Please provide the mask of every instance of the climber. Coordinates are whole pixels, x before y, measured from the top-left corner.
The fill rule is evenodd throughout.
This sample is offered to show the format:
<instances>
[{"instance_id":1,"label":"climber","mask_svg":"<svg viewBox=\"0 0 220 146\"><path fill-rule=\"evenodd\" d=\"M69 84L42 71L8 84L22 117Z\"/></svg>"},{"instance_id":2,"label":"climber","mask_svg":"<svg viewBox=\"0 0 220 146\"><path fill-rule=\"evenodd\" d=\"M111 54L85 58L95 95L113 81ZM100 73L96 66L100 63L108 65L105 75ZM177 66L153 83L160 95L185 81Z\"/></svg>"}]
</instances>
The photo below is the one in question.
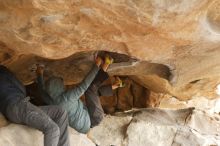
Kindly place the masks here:
<instances>
[{"instance_id":1,"label":"climber","mask_svg":"<svg viewBox=\"0 0 220 146\"><path fill-rule=\"evenodd\" d=\"M30 103L28 97L26 97L26 90L24 86L15 76L11 71L4 66L0 65L0 110L6 118L10 121L14 123L26 125L37 129L43 132L44 136L44 146L69 146L68 121L68 117L66 111L61 108L57 106L45 106L37 107Z\"/></svg>"},{"instance_id":2,"label":"climber","mask_svg":"<svg viewBox=\"0 0 220 146\"><path fill-rule=\"evenodd\" d=\"M113 96L112 90L123 86L123 84L119 77L113 85L102 85L103 82L109 78L109 77L106 71L111 63L113 63L113 58L106 54L104 61L101 57L95 57L95 63L93 67L84 80L79 84L75 87L71 89L65 90L64 87L63 79L59 77L51 77L47 80L45 85L43 77L44 68L38 65L37 69L40 73L37 75L38 87L42 96L42 97L46 104L55 105L59 105L68 112L70 126L76 130L81 133L87 133L91 127L93 127L99 124L103 118L104 114L100 101L99 96ZM80 98L84 93L85 95L86 106L83 104Z\"/></svg>"}]
</instances>

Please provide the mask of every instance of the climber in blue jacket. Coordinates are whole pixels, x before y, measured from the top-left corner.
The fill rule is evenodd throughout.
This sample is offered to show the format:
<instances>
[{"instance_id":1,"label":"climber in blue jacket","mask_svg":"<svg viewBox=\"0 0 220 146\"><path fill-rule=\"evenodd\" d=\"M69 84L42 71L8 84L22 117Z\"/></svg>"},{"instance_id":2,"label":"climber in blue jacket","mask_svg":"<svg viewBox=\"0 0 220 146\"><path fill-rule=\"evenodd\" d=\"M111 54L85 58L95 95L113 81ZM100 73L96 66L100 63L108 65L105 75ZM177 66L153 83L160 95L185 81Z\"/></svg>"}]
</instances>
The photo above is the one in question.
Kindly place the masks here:
<instances>
[{"instance_id":1,"label":"climber in blue jacket","mask_svg":"<svg viewBox=\"0 0 220 146\"><path fill-rule=\"evenodd\" d=\"M100 57L96 57L94 65L88 74L81 83L80 83L75 87L71 89L65 90L63 79L59 77L50 77L44 84L43 73L43 67L38 66L37 71L37 77L38 87L42 96L42 98L46 104L53 105L58 105L67 111L69 118L69 125L76 130L81 133L87 133L91 127L98 125L102 120L104 116L104 112L101 105L100 101L99 96L112 96L113 94L112 90L122 86L122 81L118 78L114 85L102 85L103 82L109 78L109 77L106 71L110 64L113 63L113 59L108 55L106 55L104 60ZM84 93L85 96L86 105L83 104L80 98Z\"/></svg>"}]
</instances>

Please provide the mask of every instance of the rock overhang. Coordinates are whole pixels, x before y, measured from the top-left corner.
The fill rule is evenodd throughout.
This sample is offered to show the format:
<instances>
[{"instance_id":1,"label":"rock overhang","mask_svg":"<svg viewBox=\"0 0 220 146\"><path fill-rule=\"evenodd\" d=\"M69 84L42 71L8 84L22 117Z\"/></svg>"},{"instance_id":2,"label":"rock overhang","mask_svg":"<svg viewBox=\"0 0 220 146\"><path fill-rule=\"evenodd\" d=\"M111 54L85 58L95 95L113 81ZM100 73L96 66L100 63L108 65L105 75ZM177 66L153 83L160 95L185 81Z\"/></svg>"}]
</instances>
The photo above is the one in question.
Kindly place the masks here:
<instances>
[{"instance_id":1,"label":"rock overhang","mask_svg":"<svg viewBox=\"0 0 220 146\"><path fill-rule=\"evenodd\" d=\"M59 61L63 59L65 63L52 63L51 70L55 70L59 67L65 73L57 73L65 77L67 82L74 82L70 78L71 71L65 70L63 66L69 69L66 64L70 64L70 58L80 52L86 52L102 50L124 54L139 60L143 67L136 76L131 75L134 79L140 82L146 80L142 84L147 87L155 87L160 92L170 93L180 99L189 99L198 92L202 94L205 93L215 92L214 88L219 82L218 78L220 74L219 61L220 54L219 31L219 2L216 0L171 1L163 0L133 1L115 1L97 0L91 1L83 0L61 1L44 1L38 0L30 1L26 0L20 1L2 1L0 3L0 40L1 64L8 66L18 74L24 82L28 83L33 81L33 75L26 70L30 68L32 63L39 61L50 64L52 62L44 60L50 59ZM161 78L156 72L146 76L146 73L149 68L146 64L152 64L165 66L169 71L169 78ZM84 66L80 74L83 76L73 83L79 82L87 72ZM216 94L204 94L213 98L217 96ZM124 75L132 73L124 70ZM191 83L196 80L201 82ZM211 85L204 88L202 87L205 85ZM113 75L115 72L110 71ZM78 61L79 65L82 62Z\"/></svg>"}]
</instances>

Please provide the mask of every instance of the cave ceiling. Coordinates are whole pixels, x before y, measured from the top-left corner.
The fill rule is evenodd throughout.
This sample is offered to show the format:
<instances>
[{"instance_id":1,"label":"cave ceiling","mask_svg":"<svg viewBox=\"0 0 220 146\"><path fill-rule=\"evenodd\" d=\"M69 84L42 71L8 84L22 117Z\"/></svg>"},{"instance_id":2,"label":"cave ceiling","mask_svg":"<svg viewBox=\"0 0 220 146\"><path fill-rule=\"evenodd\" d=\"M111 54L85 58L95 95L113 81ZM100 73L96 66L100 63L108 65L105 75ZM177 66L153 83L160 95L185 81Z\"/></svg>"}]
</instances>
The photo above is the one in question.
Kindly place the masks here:
<instances>
[{"instance_id":1,"label":"cave ceiling","mask_svg":"<svg viewBox=\"0 0 220 146\"><path fill-rule=\"evenodd\" d=\"M216 0L107 0L0 0L0 63L5 65L15 72L24 83L28 84L34 81L34 73L30 71L35 63L45 63L47 74L53 74L63 76L67 84L74 84L80 82L88 71L92 64L92 57L94 52L99 50L117 53L114 57L116 60L125 54L128 59L118 61L110 67L109 72L112 75L129 76L144 86L157 92L168 93L180 99L188 99L195 95L210 98L216 98L215 89L220 82L220 1Z\"/></svg>"}]
</instances>

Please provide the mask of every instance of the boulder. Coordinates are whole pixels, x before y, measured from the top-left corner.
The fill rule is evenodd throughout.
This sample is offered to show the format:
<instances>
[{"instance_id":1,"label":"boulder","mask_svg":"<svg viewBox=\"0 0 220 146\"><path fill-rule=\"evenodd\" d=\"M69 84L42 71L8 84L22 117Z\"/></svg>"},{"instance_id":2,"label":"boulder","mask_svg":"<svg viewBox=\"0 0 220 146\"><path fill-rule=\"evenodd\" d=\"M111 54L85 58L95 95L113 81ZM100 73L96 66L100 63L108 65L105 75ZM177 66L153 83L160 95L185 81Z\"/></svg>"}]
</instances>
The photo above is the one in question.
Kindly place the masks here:
<instances>
[{"instance_id":1,"label":"boulder","mask_svg":"<svg viewBox=\"0 0 220 146\"><path fill-rule=\"evenodd\" d=\"M188 109L173 110L151 109L146 109L131 111L130 112L117 114L116 116L107 116L101 124L100 126L93 128L90 132L90 138L98 144L102 146L116 145L127 146L144 146L148 145L161 146L176 146L180 145L187 146L197 145L201 146L220 145L220 139L219 132L220 128L219 115L214 115L218 118L210 118L213 116L198 110L194 110L194 108L186 108Z\"/></svg>"}]
</instances>

